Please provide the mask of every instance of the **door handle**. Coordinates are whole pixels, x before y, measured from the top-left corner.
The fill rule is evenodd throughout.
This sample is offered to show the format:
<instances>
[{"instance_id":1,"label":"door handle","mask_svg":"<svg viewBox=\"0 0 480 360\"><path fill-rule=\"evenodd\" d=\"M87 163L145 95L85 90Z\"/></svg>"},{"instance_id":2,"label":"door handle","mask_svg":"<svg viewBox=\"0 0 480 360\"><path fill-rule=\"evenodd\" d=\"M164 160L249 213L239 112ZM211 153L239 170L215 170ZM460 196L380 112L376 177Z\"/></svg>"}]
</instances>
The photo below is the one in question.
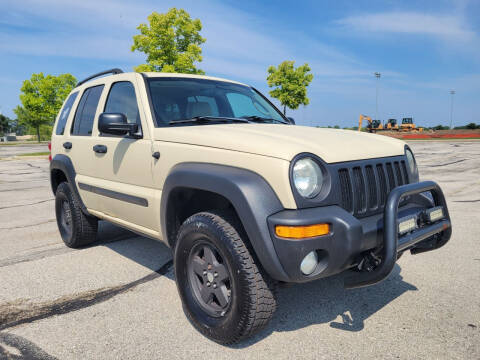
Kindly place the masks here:
<instances>
[{"instance_id":1,"label":"door handle","mask_svg":"<svg viewBox=\"0 0 480 360\"><path fill-rule=\"evenodd\" d=\"M72 147L72 143L70 142L65 142L64 144L63 142L63 147L66 149L71 149Z\"/></svg>"},{"instance_id":2,"label":"door handle","mask_svg":"<svg viewBox=\"0 0 480 360\"><path fill-rule=\"evenodd\" d=\"M158 160L160 157L160 152L156 151L158 152L154 152L152 155L152 157Z\"/></svg>"},{"instance_id":3,"label":"door handle","mask_svg":"<svg viewBox=\"0 0 480 360\"><path fill-rule=\"evenodd\" d=\"M93 151L97 153L107 153L107 146L103 145L96 145L94 146L93 147Z\"/></svg>"}]
</instances>

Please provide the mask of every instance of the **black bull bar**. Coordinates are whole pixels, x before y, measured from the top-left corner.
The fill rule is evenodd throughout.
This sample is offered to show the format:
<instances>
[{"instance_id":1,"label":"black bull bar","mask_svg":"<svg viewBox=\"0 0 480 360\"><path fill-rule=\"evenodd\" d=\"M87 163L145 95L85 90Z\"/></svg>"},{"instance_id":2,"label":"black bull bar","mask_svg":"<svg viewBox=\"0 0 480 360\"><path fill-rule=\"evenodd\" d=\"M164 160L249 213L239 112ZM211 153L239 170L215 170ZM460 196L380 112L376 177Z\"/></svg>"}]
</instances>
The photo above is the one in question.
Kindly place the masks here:
<instances>
[{"instance_id":1,"label":"black bull bar","mask_svg":"<svg viewBox=\"0 0 480 360\"><path fill-rule=\"evenodd\" d=\"M423 182L415 183L399 186L393 189L389 195L384 209L383 244L380 255L381 261L379 265L373 270L369 272L360 272L349 276L345 278L345 288L356 288L371 285L386 279L393 269L397 259L397 252L409 248L412 254L416 254L437 249L446 244L449 240L451 236L451 223L445 198L441 189L438 184L432 181L425 181ZM432 224L424 226L410 233L403 236L399 239L397 217L399 203L404 197L418 194L429 191L431 192L435 206L441 206L443 209L444 218ZM412 246L426 239L431 237L436 234L440 235L416 248Z\"/></svg>"}]
</instances>

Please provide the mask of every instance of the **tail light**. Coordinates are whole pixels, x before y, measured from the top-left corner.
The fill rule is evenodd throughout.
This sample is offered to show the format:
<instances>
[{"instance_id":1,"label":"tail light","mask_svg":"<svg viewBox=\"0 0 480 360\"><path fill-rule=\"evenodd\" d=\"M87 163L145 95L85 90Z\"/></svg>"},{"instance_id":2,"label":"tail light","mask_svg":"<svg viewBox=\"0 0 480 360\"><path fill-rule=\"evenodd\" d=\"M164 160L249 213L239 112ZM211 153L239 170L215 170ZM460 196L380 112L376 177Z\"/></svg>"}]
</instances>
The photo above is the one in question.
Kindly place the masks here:
<instances>
[{"instance_id":1,"label":"tail light","mask_svg":"<svg viewBox=\"0 0 480 360\"><path fill-rule=\"evenodd\" d=\"M48 142L48 149L50 153L49 156L49 161L52 161L51 148L51 142Z\"/></svg>"}]
</instances>

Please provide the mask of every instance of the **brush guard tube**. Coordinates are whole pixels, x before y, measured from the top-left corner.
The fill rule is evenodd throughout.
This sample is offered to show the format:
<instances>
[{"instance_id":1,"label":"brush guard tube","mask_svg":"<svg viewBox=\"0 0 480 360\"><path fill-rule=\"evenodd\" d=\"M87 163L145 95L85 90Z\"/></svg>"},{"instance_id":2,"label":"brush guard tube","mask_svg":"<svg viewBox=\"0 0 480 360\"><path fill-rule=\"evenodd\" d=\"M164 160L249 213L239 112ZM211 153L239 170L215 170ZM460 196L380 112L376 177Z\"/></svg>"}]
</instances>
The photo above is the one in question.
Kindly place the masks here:
<instances>
[{"instance_id":1,"label":"brush guard tube","mask_svg":"<svg viewBox=\"0 0 480 360\"><path fill-rule=\"evenodd\" d=\"M448 242L451 236L451 223L445 198L441 189L438 184L432 181L421 182L399 186L390 191L384 210L384 219L383 244L380 255L382 260L380 264L371 272L360 272L345 278L344 284L346 288L354 288L363 287L375 284L387 278L393 269L397 259L397 252L412 247L416 244L430 237L435 237L427 244L423 245L417 249L413 247L411 250L412 254L434 250L439 248ZM404 197L418 194L429 191L431 192L435 206L443 206L444 218L439 221L416 230L409 234L402 236L399 242L397 216L399 203Z\"/></svg>"}]
</instances>

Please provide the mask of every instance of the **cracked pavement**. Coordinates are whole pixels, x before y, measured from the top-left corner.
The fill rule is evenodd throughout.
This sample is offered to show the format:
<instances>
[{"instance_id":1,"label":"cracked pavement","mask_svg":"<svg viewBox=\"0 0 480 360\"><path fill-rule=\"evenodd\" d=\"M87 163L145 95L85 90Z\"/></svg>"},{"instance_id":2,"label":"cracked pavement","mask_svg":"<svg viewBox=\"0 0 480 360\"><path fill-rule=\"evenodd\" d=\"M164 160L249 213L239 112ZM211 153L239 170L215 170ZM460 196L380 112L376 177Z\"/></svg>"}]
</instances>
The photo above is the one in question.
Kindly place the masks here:
<instances>
[{"instance_id":1,"label":"cracked pavement","mask_svg":"<svg viewBox=\"0 0 480 360\"><path fill-rule=\"evenodd\" d=\"M271 358L286 359L297 357L316 359L348 358L369 359L381 358L404 359L480 359L480 221L480 141L410 142L419 163L421 178L439 182L447 198L454 228L452 241L439 251L413 256L407 254L400 259L390 277L378 285L362 289L344 290L342 286L344 275L279 289L279 308L273 320L265 330L246 342L230 347L217 345L198 334L184 317L171 266L171 251L163 244L134 234L101 221L97 242L80 250L69 249L63 245L56 226L53 196L49 186L48 160L11 158L18 152L46 151L42 149L8 147L8 160L0 160L0 359L19 358L58 359L201 358L230 359L234 357L245 359ZM6 153L0 146L0 158Z\"/></svg>"}]
</instances>

